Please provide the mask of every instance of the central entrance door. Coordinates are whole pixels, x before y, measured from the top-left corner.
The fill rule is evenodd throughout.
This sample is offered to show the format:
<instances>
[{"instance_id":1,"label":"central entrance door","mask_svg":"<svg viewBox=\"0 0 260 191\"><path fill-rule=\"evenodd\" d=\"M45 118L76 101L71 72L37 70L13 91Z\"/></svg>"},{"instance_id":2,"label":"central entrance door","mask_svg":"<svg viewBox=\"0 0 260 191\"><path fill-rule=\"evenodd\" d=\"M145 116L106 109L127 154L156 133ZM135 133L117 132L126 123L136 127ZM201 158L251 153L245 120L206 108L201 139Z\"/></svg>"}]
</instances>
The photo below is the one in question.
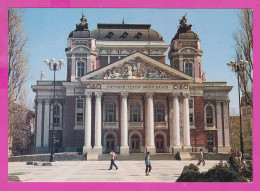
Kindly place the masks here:
<instances>
[{"instance_id":1,"label":"central entrance door","mask_svg":"<svg viewBox=\"0 0 260 191\"><path fill-rule=\"evenodd\" d=\"M132 153L136 153L140 152L140 139L138 135L133 135L131 138L131 151Z\"/></svg>"},{"instance_id":2,"label":"central entrance door","mask_svg":"<svg viewBox=\"0 0 260 191\"><path fill-rule=\"evenodd\" d=\"M112 151L116 152L115 151L115 139L113 135L109 134L106 139L106 152L110 153Z\"/></svg>"},{"instance_id":3,"label":"central entrance door","mask_svg":"<svg viewBox=\"0 0 260 191\"><path fill-rule=\"evenodd\" d=\"M164 152L164 137L161 135L157 135L155 139L156 151L156 153L160 153Z\"/></svg>"}]
</instances>

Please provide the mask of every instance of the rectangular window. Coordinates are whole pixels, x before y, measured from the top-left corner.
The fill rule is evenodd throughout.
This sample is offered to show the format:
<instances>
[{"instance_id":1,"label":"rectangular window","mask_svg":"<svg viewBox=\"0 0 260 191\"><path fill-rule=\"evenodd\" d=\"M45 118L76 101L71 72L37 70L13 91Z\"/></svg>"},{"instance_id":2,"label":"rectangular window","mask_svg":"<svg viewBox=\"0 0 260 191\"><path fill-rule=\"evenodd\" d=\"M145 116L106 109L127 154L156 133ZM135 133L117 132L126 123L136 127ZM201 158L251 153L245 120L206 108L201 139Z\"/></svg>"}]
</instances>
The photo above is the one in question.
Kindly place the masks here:
<instances>
[{"instance_id":1,"label":"rectangular window","mask_svg":"<svg viewBox=\"0 0 260 191\"><path fill-rule=\"evenodd\" d=\"M187 75L192 76L192 72L193 74L192 69L192 63L185 63L185 72Z\"/></svg>"},{"instance_id":2,"label":"rectangular window","mask_svg":"<svg viewBox=\"0 0 260 191\"><path fill-rule=\"evenodd\" d=\"M77 63L77 77L81 77L84 76L85 70L85 62L79 61Z\"/></svg>"},{"instance_id":3,"label":"rectangular window","mask_svg":"<svg viewBox=\"0 0 260 191\"><path fill-rule=\"evenodd\" d=\"M83 108L84 101L82 100L84 99L78 99L77 102L77 108Z\"/></svg>"},{"instance_id":4,"label":"rectangular window","mask_svg":"<svg viewBox=\"0 0 260 191\"><path fill-rule=\"evenodd\" d=\"M189 99L189 108L192 109L193 107L193 99Z\"/></svg>"},{"instance_id":5,"label":"rectangular window","mask_svg":"<svg viewBox=\"0 0 260 191\"><path fill-rule=\"evenodd\" d=\"M77 122L83 122L83 113L77 113Z\"/></svg>"},{"instance_id":6,"label":"rectangular window","mask_svg":"<svg viewBox=\"0 0 260 191\"><path fill-rule=\"evenodd\" d=\"M189 114L190 122L191 123L193 123L193 113L191 113Z\"/></svg>"}]
</instances>

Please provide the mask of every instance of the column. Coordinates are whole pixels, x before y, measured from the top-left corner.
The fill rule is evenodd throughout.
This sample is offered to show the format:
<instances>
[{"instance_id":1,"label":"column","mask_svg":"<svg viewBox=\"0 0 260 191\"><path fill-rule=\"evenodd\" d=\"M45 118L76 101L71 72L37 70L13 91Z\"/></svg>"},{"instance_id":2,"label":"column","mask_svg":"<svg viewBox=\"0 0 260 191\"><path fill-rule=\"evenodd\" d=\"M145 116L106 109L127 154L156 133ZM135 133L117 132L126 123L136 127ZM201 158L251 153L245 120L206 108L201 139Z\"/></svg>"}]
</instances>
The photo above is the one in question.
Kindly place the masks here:
<instances>
[{"instance_id":1,"label":"column","mask_svg":"<svg viewBox=\"0 0 260 191\"><path fill-rule=\"evenodd\" d=\"M155 146L154 143L154 109L153 98L154 94L152 93L147 93L147 108L148 106L147 114L148 120L147 118L148 123L147 128L148 126L148 131L147 137L148 135L148 139L147 152L148 150L151 154L155 154L156 152Z\"/></svg>"},{"instance_id":2,"label":"column","mask_svg":"<svg viewBox=\"0 0 260 191\"><path fill-rule=\"evenodd\" d=\"M174 122L173 120L174 136L174 151L175 149L174 153L179 151L181 147L180 144L180 126L179 121L180 123L179 112L180 112L179 107L179 101L178 97L179 95L180 94L176 93L172 96L174 96L173 101L173 118Z\"/></svg>"},{"instance_id":3,"label":"column","mask_svg":"<svg viewBox=\"0 0 260 191\"><path fill-rule=\"evenodd\" d=\"M184 96L183 101L183 113L184 129L184 148L191 148L190 141L190 130L189 113L189 95L188 93L184 93L183 96Z\"/></svg>"},{"instance_id":4,"label":"column","mask_svg":"<svg viewBox=\"0 0 260 191\"><path fill-rule=\"evenodd\" d=\"M85 92L85 135L83 151L83 155L87 154L92 151L91 142L91 102L92 92Z\"/></svg>"},{"instance_id":5,"label":"column","mask_svg":"<svg viewBox=\"0 0 260 191\"><path fill-rule=\"evenodd\" d=\"M222 124L222 116L221 101L216 101L217 118L217 128L218 144L218 152L220 153L222 149L223 145L223 139Z\"/></svg>"},{"instance_id":6,"label":"column","mask_svg":"<svg viewBox=\"0 0 260 191\"><path fill-rule=\"evenodd\" d=\"M225 143L225 147L226 147L225 149L227 153L230 148L230 143L229 128L229 101L224 101L223 104L223 111L224 127L224 131Z\"/></svg>"},{"instance_id":7,"label":"column","mask_svg":"<svg viewBox=\"0 0 260 191\"><path fill-rule=\"evenodd\" d=\"M120 155L129 155L128 137L128 123L127 106L127 101L128 93L126 92L122 92L121 95L121 142L120 151Z\"/></svg>"},{"instance_id":8,"label":"column","mask_svg":"<svg viewBox=\"0 0 260 191\"><path fill-rule=\"evenodd\" d=\"M75 54L72 54L72 55L71 59L72 57L71 65L71 81L75 81L76 73L76 63Z\"/></svg>"},{"instance_id":9,"label":"column","mask_svg":"<svg viewBox=\"0 0 260 191\"><path fill-rule=\"evenodd\" d=\"M37 107L37 123L36 138L36 147L41 147L41 143L42 135L41 137L42 131L42 100L38 100ZM38 153L38 152L37 148L35 152Z\"/></svg>"},{"instance_id":10,"label":"column","mask_svg":"<svg viewBox=\"0 0 260 191\"><path fill-rule=\"evenodd\" d=\"M44 120L44 137L43 146L45 147L49 147L49 137L50 123L49 116L50 118L49 114L50 116L49 110L50 112L50 102L49 100L45 100L45 105Z\"/></svg>"},{"instance_id":11,"label":"column","mask_svg":"<svg viewBox=\"0 0 260 191\"><path fill-rule=\"evenodd\" d=\"M101 136L101 118L102 120L101 115L101 102L102 92L95 92L95 100L96 98L95 103L95 144L93 150L95 152L99 154L102 154Z\"/></svg>"},{"instance_id":12,"label":"column","mask_svg":"<svg viewBox=\"0 0 260 191\"><path fill-rule=\"evenodd\" d=\"M179 70L183 72L183 63L184 65L183 61L183 57L181 56L179 56Z\"/></svg>"}]
</instances>

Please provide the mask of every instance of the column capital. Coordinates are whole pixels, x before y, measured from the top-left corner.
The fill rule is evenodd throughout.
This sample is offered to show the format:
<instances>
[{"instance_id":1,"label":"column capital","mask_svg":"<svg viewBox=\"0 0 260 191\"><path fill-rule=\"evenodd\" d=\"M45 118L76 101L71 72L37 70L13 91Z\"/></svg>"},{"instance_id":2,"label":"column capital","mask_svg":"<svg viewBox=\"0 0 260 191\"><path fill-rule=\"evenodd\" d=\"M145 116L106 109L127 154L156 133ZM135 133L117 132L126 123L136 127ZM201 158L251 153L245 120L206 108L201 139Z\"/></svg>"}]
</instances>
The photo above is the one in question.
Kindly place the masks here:
<instances>
[{"instance_id":1,"label":"column capital","mask_svg":"<svg viewBox=\"0 0 260 191\"><path fill-rule=\"evenodd\" d=\"M154 92L147 92L146 95L147 100L149 98L153 98L154 96Z\"/></svg>"},{"instance_id":2,"label":"column capital","mask_svg":"<svg viewBox=\"0 0 260 191\"><path fill-rule=\"evenodd\" d=\"M128 92L121 92L121 98L127 98L128 96Z\"/></svg>"},{"instance_id":3,"label":"column capital","mask_svg":"<svg viewBox=\"0 0 260 191\"><path fill-rule=\"evenodd\" d=\"M223 104L224 106L228 106L228 105L230 101L231 100L223 100Z\"/></svg>"},{"instance_id":4,"label":"column capital","mask_svg":"<svg viewBox=\"0 0 260 191\"><path fill-rule=\"evenodd\" d=\"M174 93L172 94L174 98L176 98L180 97L180 93Z\"/></svg>"},{"instance_id":5,"label":"column capital","mask_svg":"<svg viewBox=\"0 0 260 191\"><path fill-rule=\"evenodd\" d=\"M95 97L97 98L101 98L102 96L102 92L95 92Z\"/></svg>"},{"instance_id":6,"label":"column capital","mask_svg":"<svg viewBox=\"0 0 260 191\"><path fill-rule=\"evenodd\" d=\"M92 96L92 92L89 92L85 91L85 97L87 98L91 98Z\"/></svg>"},{"instance_id":7,"label":"column capital","mask_svg":"<svg viewBox=\"0 0 260 191\"><path fill-rule=\"evenodd\" d=\"M44 102L45 100L45 105L49 105L50 103L50 99L45 99Z\"/></svg>"},{"instance_id":8,"label":"column capital","mask_svg":"<svg viewBox=\"0 0 260 191\"><path fill-rule=\"evenodd\" d=\"M189 98L190 96L190 94L188 93L182 93L183 97L185 98Z\"/></svg>"},{"instance_id":9,"label":"column capital","mask_svg":"<svg viewBox=\"0 0 260 191\"><path fill-rule=\"evenodd\" d=\"M221 102L221 100L216 100L216 104L219 105L221 105L222 100Z\"/></svg>"},{"instance_id":10,"label":"column capital","mask_svg":"<svg viewBox=\"0 0 260 191\"><path fill-rule=\"evenodd\" d=\"M37 102L41 104L42 104L44 100L42 99L37 99Z\"/></svg>"}]
</instances>

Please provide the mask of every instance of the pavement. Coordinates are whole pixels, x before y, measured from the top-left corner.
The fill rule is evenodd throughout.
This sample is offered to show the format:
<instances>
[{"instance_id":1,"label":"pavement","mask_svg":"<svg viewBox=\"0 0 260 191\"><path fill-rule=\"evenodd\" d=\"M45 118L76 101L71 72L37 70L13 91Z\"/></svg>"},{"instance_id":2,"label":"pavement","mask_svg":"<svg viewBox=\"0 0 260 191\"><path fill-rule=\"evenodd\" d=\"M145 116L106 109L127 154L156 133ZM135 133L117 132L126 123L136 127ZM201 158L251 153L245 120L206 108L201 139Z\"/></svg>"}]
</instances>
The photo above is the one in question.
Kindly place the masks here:
<instances>
[{"instance_id":1,"label":"pavement","mask_svg":"<svg viewBox=\"0 0 260 191\"><path fill-rule=\"evenodd\" d=\"M26 182L175 182L180 175L182 171L184 166L192 163L197 165L197 160L184 161L172 160L152 160L152 168L150 176L145 176L145 166L144 161L115 161L119 169L117 171L114 166L112 170L108 170L110 165L110 161L58 161L53 163L52 166L42 166L26 165L26 162L8 162L8 173L23 172L30 173L32 178L30 180L26 180ZM199 166L199 171L206 171L213 166L219 162L211 160L206 162L206 166Z\"/></svg>"}]
</instances>

